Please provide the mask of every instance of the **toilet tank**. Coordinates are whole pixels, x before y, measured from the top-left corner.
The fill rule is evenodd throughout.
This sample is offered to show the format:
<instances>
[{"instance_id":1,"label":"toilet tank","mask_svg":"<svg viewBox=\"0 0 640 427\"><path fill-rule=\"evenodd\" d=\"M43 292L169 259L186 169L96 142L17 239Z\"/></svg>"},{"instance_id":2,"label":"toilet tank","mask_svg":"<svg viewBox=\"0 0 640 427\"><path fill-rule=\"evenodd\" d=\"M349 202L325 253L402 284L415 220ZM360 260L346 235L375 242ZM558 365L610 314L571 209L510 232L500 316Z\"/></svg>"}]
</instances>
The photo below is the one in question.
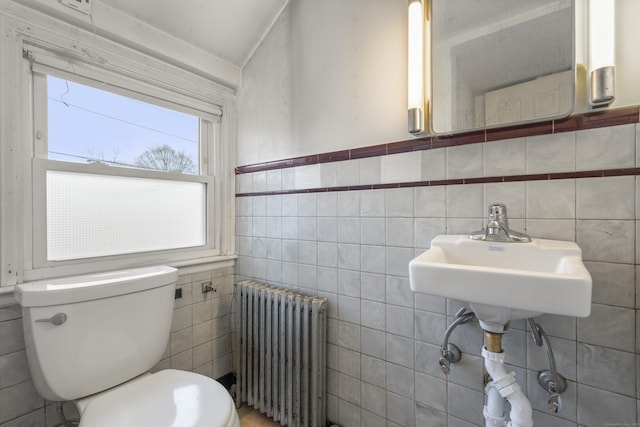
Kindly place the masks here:
<instances>
[{"instance_id":1,"label":"toilet tank","mask_svg":"<svg viewBox=\"0 0 640 427\"><path fill-rule=\"evenodd\" d=\"M102 391L126 381L147 371L157 364L164 353L168 342L172 318L175 283L177 279L177 269L165 266L157 266L24 283L16 286L14 294L22 309L25 343L29 364L35 387L44 398L56 401L73 400Z\"/></svg>"}]
</instances>

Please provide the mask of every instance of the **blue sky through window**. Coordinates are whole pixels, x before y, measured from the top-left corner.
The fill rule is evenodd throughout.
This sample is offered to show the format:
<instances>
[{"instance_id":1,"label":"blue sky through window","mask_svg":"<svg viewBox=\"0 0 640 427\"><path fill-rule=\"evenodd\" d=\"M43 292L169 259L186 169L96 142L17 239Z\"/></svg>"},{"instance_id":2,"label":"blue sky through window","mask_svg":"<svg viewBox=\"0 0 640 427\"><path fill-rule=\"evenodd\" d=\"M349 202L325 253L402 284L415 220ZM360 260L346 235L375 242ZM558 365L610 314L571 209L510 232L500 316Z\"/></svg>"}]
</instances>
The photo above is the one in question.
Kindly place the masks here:
<instances>
[{"instance_id":1,"label":"blue sky through window","mask_svg":"<svg viewBox=\"0 0 640 427\"><path fill-rule=\"evenodd\" d=\"M190 173L197 173L199 161L199 121L197 117L143 102L48 75L47 83L48 91L48 158L58 160L84 163L94 161L100 161L117 166L136 167L137 158L147 150L163 145L167 145L177 152L182 152L192 160L194 168Z\"/></svg>"}]
</instances>

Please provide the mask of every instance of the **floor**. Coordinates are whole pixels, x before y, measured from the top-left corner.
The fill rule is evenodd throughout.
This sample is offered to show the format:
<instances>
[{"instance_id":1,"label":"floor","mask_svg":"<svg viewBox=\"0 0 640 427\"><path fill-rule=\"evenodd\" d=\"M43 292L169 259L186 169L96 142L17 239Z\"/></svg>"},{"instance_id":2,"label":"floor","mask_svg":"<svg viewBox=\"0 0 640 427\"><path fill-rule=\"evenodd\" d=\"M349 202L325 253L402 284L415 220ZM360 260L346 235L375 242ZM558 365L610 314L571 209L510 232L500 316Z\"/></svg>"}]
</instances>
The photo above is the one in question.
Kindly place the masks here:
<instances>
[{"instance_id":1,"label":"floor","mask_svg":"<svg viewBox=\"0 0 640 427\"><path fill-rule=\"evenodd\" d=\"M240 420L241 427L281 427L280 423L276 422L262 414L258 411L248 406L244 405L237 410Z\"/></svg>"}]
</instances>

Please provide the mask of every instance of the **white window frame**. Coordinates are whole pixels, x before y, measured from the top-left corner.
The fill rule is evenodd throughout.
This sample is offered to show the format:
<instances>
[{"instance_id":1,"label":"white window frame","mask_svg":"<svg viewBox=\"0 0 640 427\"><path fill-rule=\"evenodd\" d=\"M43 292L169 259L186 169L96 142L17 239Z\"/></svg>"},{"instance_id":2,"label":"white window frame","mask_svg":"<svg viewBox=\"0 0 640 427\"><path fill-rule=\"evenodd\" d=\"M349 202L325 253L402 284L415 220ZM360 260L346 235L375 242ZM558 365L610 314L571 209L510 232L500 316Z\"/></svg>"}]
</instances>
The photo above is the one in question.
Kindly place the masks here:
<instances>
[{"instance_id":1,"label":"white window frame","mask_svg":"<svg viewBox=\"0 0 640 427\"><path fill-rule=\"evenodd\" d=\"M4 286L47 277L54 277L156 264L189 267L229 261L235 258L233 231L234 227L235 99L232 90L195 74L48 17L38 15L28 22L0 14L0 71L3 76L0 83L0 160L2 168L0 172L0 277ZM45 170L58 170L106 175L113 175L202 182L207 185L207 243L205 247L179 249L62 261L48 261L46 257ZM108 84L107 90L202 117L199 175L181 174L105 166L101 164L85 164L46 159L46 104L33 103L35 93L42 90L42 80L48 74L94 86Z\"/></svg>"}]
</instances>

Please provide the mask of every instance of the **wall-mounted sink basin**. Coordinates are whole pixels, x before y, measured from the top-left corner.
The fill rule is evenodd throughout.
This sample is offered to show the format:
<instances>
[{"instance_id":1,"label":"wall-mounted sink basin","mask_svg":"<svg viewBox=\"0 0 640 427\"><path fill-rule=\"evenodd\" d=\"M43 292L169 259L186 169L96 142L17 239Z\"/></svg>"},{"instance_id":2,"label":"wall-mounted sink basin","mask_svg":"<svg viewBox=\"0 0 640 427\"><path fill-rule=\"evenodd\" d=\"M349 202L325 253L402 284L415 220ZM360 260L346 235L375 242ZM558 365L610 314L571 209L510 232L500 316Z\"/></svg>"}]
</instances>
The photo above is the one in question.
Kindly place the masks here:
<instances>
[{"instance_id":1,"label":"wall-mounted sink basin","mask_svg":"<svg viewBox=\"0 0 640 427\"><path fill-rule=\"evenodd\" d=\"M590 315L592 280L582 261L581 250L575 242L535 239L528 243L508 243L470 240L468 235L440 235L432 240L430 249L414 259L409 263L410 284L413 291L454 299L469 305L480 321L503 324L510 320L532 317L544 313L583 317Z\"/></svg>"}]
</instances>

